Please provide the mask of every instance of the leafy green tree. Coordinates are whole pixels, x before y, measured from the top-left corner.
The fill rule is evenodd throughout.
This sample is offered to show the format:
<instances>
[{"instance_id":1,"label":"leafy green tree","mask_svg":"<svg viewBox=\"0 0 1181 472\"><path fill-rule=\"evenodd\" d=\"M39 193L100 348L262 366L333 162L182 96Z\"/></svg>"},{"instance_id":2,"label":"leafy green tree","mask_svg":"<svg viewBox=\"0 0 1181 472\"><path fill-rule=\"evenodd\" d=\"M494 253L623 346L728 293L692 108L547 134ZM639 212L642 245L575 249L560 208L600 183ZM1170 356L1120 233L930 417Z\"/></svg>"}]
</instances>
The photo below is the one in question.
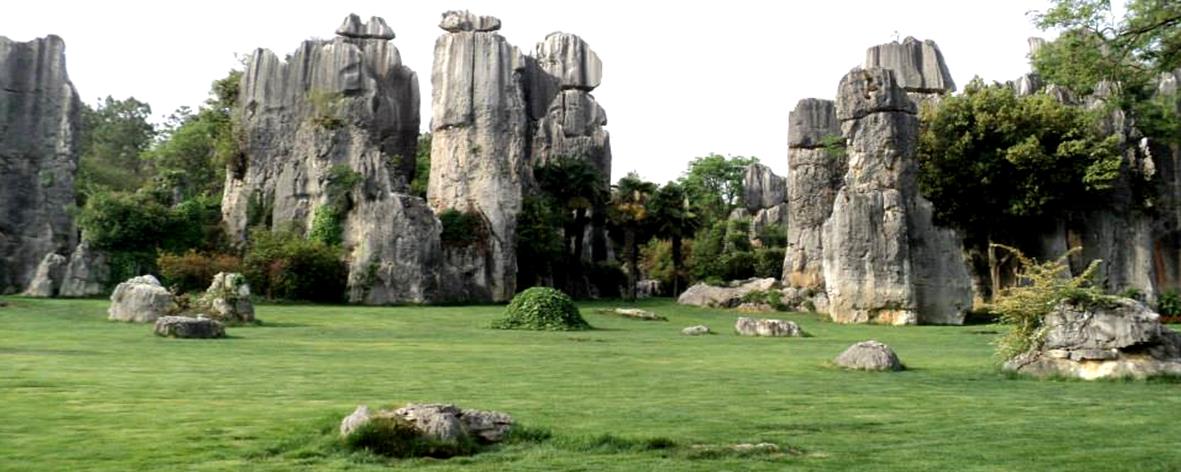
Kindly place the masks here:
<instances>
[{"instance_id":1,"label":"leafy green tree","mask_svg":"<svg viewBox=\"0 0 1181 472\"><path fill-rule=\"evenodd\" d=\"M683 242L685 238L691 238L696 230L700 225L700 219L690 203L688 194L680 183L670 182L658 189L649 201L650 210L656 236L669 239L671 246L673 297L680 294L681 283L685 276L683 248Z\"/></svg>"},{"instance_id":2,"label":"leafy green tree","mask_svg":"<svg viewBox=\"0 0 1181 472\"><path fill-rule=\"evenodd\" d=\"M1043 94L1017 98L1007 87L997 84L986 86L978 78L966 87L964 94L945 98L938 107L929 107L923 111L918 154L921 170L918 177L921 190L934 203L936 222L962 229L977 246L996 242L1018 243L1016 232L1026 232L1044 222L1097 206L1119 177L1122 160L1117 150L1118 136L1101 137L1096 131L1093 117L1077 107L1064 105ZM993 250L989 250L989 265L995 294L999 286L999 265Z\"/></svg>"},{"instance_id":3,"label":"leafy green tree","mask_svg":"<svg viewBox=\"0 0 1181 472\"><path fill-rule=\"evenodd\" d=\"M716 154L696 158L689 164L689 168L679 181L704 220L710 222L726 218L733 207L737 204L743 193L743 183L745 168L751 164L759 162L757 158L737 156L727 157Z\"/></svg>"},{"instance_id":4,"label":"leafy green tree","mask_svg":"<svg viewBox=\"0 0 1181 472\"><path fill-rule=\"evenodd\" d=\"M103 190L130 191L140 188L150 170L141 156L149 148L156 134L154 126L150 123L151 109L149 105L134 98L118 100L108 96L93 108L84 105L82 109L82 127L80 141L80 159L78 179L76 185L79 190L79 203L84 203L85 198L93 193Z\"/></svg>"},{"instance_id":5,"label":"leafy green tree","mask_svg":"<svg viewBox=\"0 0 1181 472\"><path fill-rule=\"evenodd\" d=\"M567 269L565 286L568 292L581 296L585 290L577 289L582 285L583 275L583 253L585 246L586 227L592 223L592 215L595 210L602 211L609 197L609 193L604 178L592 164L585 160L559 157L539 166L534 169L534 178L543 192L550 197L555 207L561 211L564 234L564 245L567 249L565 269Z\"/></svg>"},{"instance_id":6,"label":"leafy green tree","mask_svg":"<svg viewBox=\"0 0 1181 472\"><path fill-rule=\"evenodd\" d=\"M431 152L431 143L432 137L431 133L427 132L420 135L417 142L416 153L416 169L414 177L411 183L411 193L416 196L426 199L429 182L431 162L430 158Z\"/></svg>"},{"instance_id":7,"label":"leafy green tree","mask_svg":"<svg viewBox=\"0 0 1181 472\"><path fill-rule=\"evenodd\" d=\"M238 159L240 152L233 115L237 102L241 71L233 70L225 77L212 83L210 97L195 114L187 107L180 108L171 116L161 132L159 141L145 155L156 168L155 185L160 192L172 194L175 202L200 195L220 195L224 184L226 165Z\"/></svg>"},{"instance_id":8,"label":"leafy green tree","mask_svg":"<svg viewBox=\"0 0 1181 472\"><path fill-rule=\"evenodd\" d=\"M625 297L633 301L636 297L636 279L638 272L639 247L647 232L647 226L651 223L648 207L648 201L656 189L656 185L641 179L638 174L632 172L619 180L612 191L608 214L610 221L623 232L624 252L628 263L627 282Z\"/></svg>"}]
</instances>

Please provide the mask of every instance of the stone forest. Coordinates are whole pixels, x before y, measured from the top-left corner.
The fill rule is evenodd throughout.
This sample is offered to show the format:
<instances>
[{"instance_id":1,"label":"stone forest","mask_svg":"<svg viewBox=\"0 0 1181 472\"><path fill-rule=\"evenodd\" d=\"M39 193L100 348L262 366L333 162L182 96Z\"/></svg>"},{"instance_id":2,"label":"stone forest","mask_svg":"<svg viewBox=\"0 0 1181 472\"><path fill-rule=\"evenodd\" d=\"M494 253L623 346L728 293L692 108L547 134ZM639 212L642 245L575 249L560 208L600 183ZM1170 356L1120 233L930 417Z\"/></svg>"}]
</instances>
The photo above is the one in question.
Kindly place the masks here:
<instances>
[{"instance_id":1,"label":"stone forest","mask_svg":"<svg viewBox=\"0 0 1181 472\"><path fill-rule=\"evenodd\" d=\"M514 21L460 10L442 12L428 82L403 62L393 21L349 15L332 34L278 51L256 49L213 85L207 102L153 125L148 105L132 98L85 104L67 73L66 41L55 35L20 43L0 36L0 361L0 470L362 470L428 466L435 470L848 470L1175 470L1181 461L1172 440L1181 426L1167 411L1180 406L1181 332L1181 232L1181 6L1158 0L1133 0L1117 15L1108 1L1057 0L1034 18L1057 39L1029 38L1029 72L1009 81L956 83L936 41L906 37L868 47L827 95L784 104L786 149L785 177L754 157L710 155L694 159L679 179L661 185L632 172L613 184L611 171L631 164L613 159L607 116L594 91L613 77L589 38L558 31L517 46L501 35Z\"/></svg>"}]
</instances>

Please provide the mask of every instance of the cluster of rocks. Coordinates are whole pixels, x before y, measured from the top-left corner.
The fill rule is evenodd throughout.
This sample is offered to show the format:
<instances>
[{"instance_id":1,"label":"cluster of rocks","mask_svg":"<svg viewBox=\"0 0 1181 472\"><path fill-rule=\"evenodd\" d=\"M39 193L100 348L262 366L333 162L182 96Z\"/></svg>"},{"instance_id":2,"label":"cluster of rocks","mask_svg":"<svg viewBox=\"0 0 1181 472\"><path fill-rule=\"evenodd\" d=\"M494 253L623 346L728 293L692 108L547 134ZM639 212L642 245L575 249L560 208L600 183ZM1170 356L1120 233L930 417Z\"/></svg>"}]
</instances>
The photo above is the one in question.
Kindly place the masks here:
<instances>
[{"instance_id":1,"label":"cluster of rocks","mask_svg":"<svg viewBox=\"0 0 1181 472\"><path fill-rule=\"evenodd\" d=\"M827 298L823 291L810 288L782 287L779 281L773 278L755 278L747 280L733 281L726 286L715 286L700 282L690 287L677 298L679 304L713 308L732 308L750 312L764 312L785 309L796 311L815 311L824 312L827 307ZM765 303L748 301L751 295L759 292L768 293L774 291L779 293L779 306L773 307Z\"/></svg>"},{"instance_id":2,"label":"cluster of rocks","mask_svg":"<svg viewBox=\"0 0 1181 472\"><path fill-rule=\"evenodd\" d=\"M788 186L784 178L775 174L769 167L755 163L745 168L742 206L731 212L730 219L750 218L749 239L754 247L764 246L761 236L771 229L786 231L788 217L788 207L786 202Z\"/></svg>"},{"instance_id":3,"label":"cluster of rocks","mask_svg":"<svg viewBox=\"0 0 1181 472\"><path fill-rule=\"evenodd\" d=\"M1061 302L1044 318L1042 342L1034 349L1006 362L1004 368L1010 371L1041 377L1069 377L1085 379L1128 377L1137 378L1161 375L1181 375L1181 334L1161 325L1159 316L1142 303L1131 299L1122 298L1088 305L1069 301Z\"/></svg>"},{"instance_id":4,"label":"cluster of rocks","mask_svg":"<svg viewBox=\"0 0 1181 472\"><path fill-rule=\"evenodd\" d=\"M513 426L513 419L509 414L501 412L463 409L451 404L410 404L400 408L371 411L367 405L361 405L341 421L339 430L342 437L347 437L366 423L376 418L390 417L409 422L423 436L437 441L454 442L469 439L481 444L489 444L503 441Z\"/></svg>"},{"instance_id":5,"label":"cluster of rocks","mask_svg":"<svg viewBox=\"0 0 1181 472\"><path fill-rule=\"evenodd\" d=\"M247 324L256 322L250 288L244 276L238 273L217 273L210 286L198 301L198 310L203 312L202 314L214 319L231 324Z\"/></svg>"},{"instance_id":6,"label":"cluster of rocks","mask_svg":"<svg viewBox=\"0 0 1181 472\"><path fill-rule=\"evenodd\" d=\"M219 273L215 277L207 291L201 296L193 307L183 308L175 295L163 287L153 275L138 276L119 284L110 297L111 303L107 313L110 320L139 323L155 323L154 332L160 336L184 338L216 338L225 336L224 326L255 323L254 309L250 297L250 289L243 275L235 273ZM176 316L183 312L193 312L196 316Z\"/></svg>"},{"instance_id":7,"label":"cluster of rocks","mask_svg":"<svg viewBox=\"0 0 1181 472\"><path fill-rule=\"evenodd\" d=\"M64 41L53 35L26 42L19 42L0 36L0 294L17 293L28 289L31 294L56 294L60 287L68 255L78 240L75 224L68 211L75 203L74 177L78 163L81 102L67 74Z\"/></svg>"}]
</instances>

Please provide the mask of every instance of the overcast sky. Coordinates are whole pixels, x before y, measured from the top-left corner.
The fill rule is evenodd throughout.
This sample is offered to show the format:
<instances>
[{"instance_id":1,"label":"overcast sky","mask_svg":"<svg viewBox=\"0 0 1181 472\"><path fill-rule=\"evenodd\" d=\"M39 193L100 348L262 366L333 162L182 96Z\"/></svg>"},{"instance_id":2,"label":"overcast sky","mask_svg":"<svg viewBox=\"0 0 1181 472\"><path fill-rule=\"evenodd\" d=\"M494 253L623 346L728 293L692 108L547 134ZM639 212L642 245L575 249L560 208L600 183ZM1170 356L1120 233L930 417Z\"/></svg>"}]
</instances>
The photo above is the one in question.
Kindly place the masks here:
<instances>
[{"instance_id":1,"label":"overcast sky","mask_svg":"<svg viewBox=\"0 0 1181 472\"><path fill-rule=\"evenodd\" d=\"M437 27L442 10L465 9L502 19L502 35L526 52L550 32L563 31L581 35L601 57L604 67L603 84L593 93L607 112L613 148L615 180L631 170L660 183L678 177L692 158L710 153L756 156L782 175L786 170L787 116L798 100L806 97L833 98L842 75L863 62L867 47L909 36L937 41L957 84L961 87L977 74L988 80L1012 80L1027 71L1027 37L1040 35L1026 13L1046 7L1045 0L828 1L782 2L734 0L705 2L433 1L384 0L256 2L246 1L82 1L40 0L11 2L0 16L0 34L19 41L56 33L66 40L68 73L84 100L92 104L102 96L133 97L149 102L161 118L183 104L196 108L206 97L210 82L238 65L239 57L263 46L285 56L310 37L330 38L347 13L384 17L398 35L394 41L407 65L418 73L422 90L424 131L430 116L430 77L434 40L444 32Z\"/></svg>"}]
</instances>

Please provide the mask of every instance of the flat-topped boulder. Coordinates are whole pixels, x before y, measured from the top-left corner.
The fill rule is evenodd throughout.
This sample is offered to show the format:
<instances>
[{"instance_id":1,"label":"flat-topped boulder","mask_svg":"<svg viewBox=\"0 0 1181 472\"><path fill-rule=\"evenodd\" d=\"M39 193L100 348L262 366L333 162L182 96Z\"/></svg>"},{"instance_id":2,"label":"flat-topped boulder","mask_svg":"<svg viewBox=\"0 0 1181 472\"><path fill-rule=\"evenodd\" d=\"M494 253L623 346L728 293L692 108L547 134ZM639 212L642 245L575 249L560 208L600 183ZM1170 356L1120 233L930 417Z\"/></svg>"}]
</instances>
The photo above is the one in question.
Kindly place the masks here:
<instances>
[{"instance_id":1,"label":"flat-topped boulder","mask_svg":"<svg viewBox=\"0 0 1181 472\"><path fill-rule=\"evenodd\" d=\"M174 295L164 288L153 275L145 275L132 278L118 285L110 297L111 305L108 311L110 320L141 323L155 322L158 318L171 314L177 309Z\"/></svg>"},{"instance_id":2,"label":"flat-topped boulder","mask_svg":"<svg viewBox=\"0 0 1181 472\"><path fill-rule=\"evenodd\" d=\"M514 423L511 415L501 412L458 408L454 404L427 403L425 404L409 404L401 408L372 411L365 405L358 406L356 410L342 420L339 430L342 437L347 437L368 422L381 418L392 418L409 423L424 437L438 441L454 442L469 440L484 444L496 443L504 440Z\"/></svg>"},{"instance_id":3,"label":"flat-topped boulder","mask_svg":"<svg viewBox=\"0 0 1181 472\"><path fill-rule=\"evenodd\" d=\"M887 344L872 340L857 343L851 346L833 360L836 365L849 369L875 371L897 371L905 369L896 354Z\"/></svg>"},{"instance_id":4,"label":"flat-topped boulder","mask_svg":"<svg viewBox=\"0 0 1181 472\"><path fill-rule=\"evenodd\" d=\"M224 325L216 320L200 316L196 317L178 316L164 316L156 319L153 330L156 335L164 337L195 339L206 339L221 338L226 336Z\"/></svg>"},{"instance_id":5,"label":"flat-topped boulder","mask_svg":"<svg viewBox=\"0 0 1181 472\"><path fill-rule=\"evenodd\" d=\"M811 98L806 98L799 101L789 115L788 142L789 148L817 148L826 146L826 139L841 139L841 131L839 123L836 118L835 103L831 100L826 100Z\"/></svg>"},{"instance_id":6,"label":"flat-topped boulder","mask_svg":"<svg viewBox=\"0 0 1181 472\"><path fill-rule=\"evenodd\" d=\"M1102 378L1140 378L1159 375L1181 375L1181 335L1160 323L1159 315L1139 301L1122 298L1110 301L1088 304L1066 301L1059 304L1042 320L1045 334L1040 346L1005 363L1005 370L1041 377L1055 376L1080 378L1088 380Z\"/></svg>"},{"instance_id":7,"label":"flat-topped boulder","mask_svg":"<svg viewBox=\"0 0 1181 472\"><path fill-rule=\"evenodd\" d=\"M785 320L773 319L758 319L746 317L739 317L735 324L735 330L737 334L744 336L777 337L798 337L803 336L803 330L794 322Z\"/></svg>"},{"instance_id":8,"label":"flat-topped boulder","mask_svg":"<svg viewBox=\"0 0 1181 472\"><path fill-rule=\"evenodd\" d=\"M555 32L548 35L542 42L538 43L533 56L542 70L556 79L559 89L575 89L589 91L599 86L602 80L602 63L598 56L583 39L574 34Z\"/></svg>"},{"instance_id":9,"label":"flat-topped boulder","mask_svg":"<svg viewBox=\"0 0 1181 472\"><path fill-rule=\"evenodd\" d=\"M502 21L495 17L475 15L469 11L447 11L442 14L442 19L438 27L449 32L490 32L500 30Z\"/></svg>"},{"instance_id":10,"label":"flat-topped boulder","mask_svg":"<svg viewBox=\"0 0 1181 472\"><path fill-rule=\"evenodd\" d=\"M680 295L677 302L683 305L691 305L716 308L733 308L742 304L744 295L756 291L765 291L773 289L778 282L773 278L766 278L760 279L756 278L742 281L735 281L724 287L714 286L703 283L699 283L692 286Z\"/></svg>"},{"instance_id":11,"label":"flat-topped boulder","mask_svg":"<svg viewBox=\"0 0 1181 472\"><path fill-rule=\"evenodd\" d=\"M928 40L921 41L909 36L901 42L896 41L871 47L867 50L865 68L883 68L893 70L897 76L900 86L909 92L928 93L947 93L955 91L956 87L940 50L934 41Z\"/></svg>"}]
</instances>

